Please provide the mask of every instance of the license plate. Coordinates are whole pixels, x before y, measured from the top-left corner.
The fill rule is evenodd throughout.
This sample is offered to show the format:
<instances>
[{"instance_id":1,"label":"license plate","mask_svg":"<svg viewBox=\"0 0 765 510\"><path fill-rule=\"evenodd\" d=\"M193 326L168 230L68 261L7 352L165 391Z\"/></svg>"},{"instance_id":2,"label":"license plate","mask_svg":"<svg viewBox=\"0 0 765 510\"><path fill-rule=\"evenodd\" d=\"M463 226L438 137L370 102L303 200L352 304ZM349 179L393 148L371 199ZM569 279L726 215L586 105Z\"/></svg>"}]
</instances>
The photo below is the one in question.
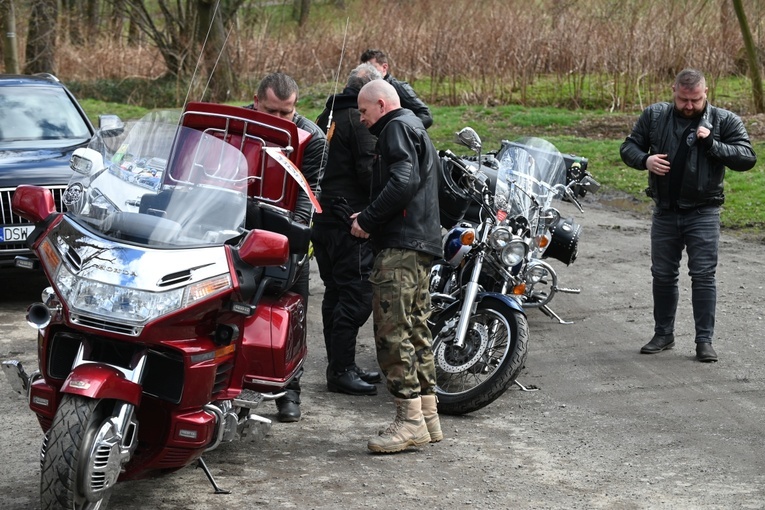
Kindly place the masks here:
<instances>
[{"instance_id":1,"label":"license plate","mask_svg":"<svg viewBox=\"0 0 765 510\"><path fill-rule=\"evenodd\" d=\"M4 226L0 227L0 243L21 243L25 242L28 236L34 229L34 225L19 225L17 226Z\"/></svg>"}]
</instances>

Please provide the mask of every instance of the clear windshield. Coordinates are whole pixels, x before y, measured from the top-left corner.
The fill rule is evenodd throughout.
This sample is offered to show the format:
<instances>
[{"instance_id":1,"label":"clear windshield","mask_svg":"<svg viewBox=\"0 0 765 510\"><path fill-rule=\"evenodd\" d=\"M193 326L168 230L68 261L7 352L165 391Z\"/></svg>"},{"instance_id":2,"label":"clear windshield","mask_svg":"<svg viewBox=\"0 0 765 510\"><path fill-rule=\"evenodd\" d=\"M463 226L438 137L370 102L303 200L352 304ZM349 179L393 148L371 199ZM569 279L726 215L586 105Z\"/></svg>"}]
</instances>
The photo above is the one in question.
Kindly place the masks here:
<instances>
[{"instance_id":1,"label":"clear windshield","mask_svg":"<svg viewBox=\"0 0 765 510\"><path fill-rule=\"evenodd\" d=\"M147 246L167 247L220 244L242 233L246 207L247 162L241 152L235 147L210 134L193 129L178 127L179 112L152 112L137 122L128 124L123 131L98 132L87 149L76 152L72 159L75 173L63 198L69 216L109 238Z\"/></svg>"},{"instance_id":2,"label":"clear windshield","mask_svg":"<svg viewBox=\"0 0 765 510\"><path fill-rule=\"evenodd\" d=\"M533 222L541 211L551 206L553 199L562 197L566 181L566 167L563 157L553 144L541 138L525 138L514 142L503 141L501 149L497 155L499 166L495 196L495 205L512 216L521 215Z\"/></svg>"}]
</instances>

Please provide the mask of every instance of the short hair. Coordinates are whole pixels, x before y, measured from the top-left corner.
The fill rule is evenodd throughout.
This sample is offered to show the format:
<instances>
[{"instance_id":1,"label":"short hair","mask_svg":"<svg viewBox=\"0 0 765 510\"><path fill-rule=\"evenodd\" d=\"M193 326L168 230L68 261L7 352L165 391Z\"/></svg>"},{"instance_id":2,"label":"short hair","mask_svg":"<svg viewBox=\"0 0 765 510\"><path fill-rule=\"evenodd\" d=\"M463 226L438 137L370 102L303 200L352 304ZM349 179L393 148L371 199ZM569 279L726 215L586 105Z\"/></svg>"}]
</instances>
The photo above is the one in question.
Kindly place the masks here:
<instances>
[{"instance_id":1,"label":"short hair","mask_svg":"<svg viewBox=\"0 0 765 510\"><path fill-rule=\"evenodd\" d=\"M367 49L361 54L360 58L360 62L363 63L369 62L369 61L374 59L378 64L384 64L389 62L386 55L382 50L376 49Z\"/></svg>"},{"instance_id":2,"label":"short hair","mask_svg":"<svg viewBox=\"0 0 765 510\"><path fill-rule=\"evenodd\" d=\"M256 94L259 100L266 100L266 90L271 89L278 99L283 100L288 100L294 93L297 102L298 96L298 86L294 79L283 73L277 72L270 74L263 78L258 87Z\"/></svg>"},{"instance_id":3,"label":"short hair","mask_svg":"<svg viewBox=\"0 0 765 510\"><path fill-rule=\"evenodd\" d=\"M691 89L695 88L700 85L704 87L706 86L705 78L702 72L691 68L687 68L679 72L675 80L675 85L682 88Z\"/></svg>"},{"instance_id":4,"label":"short hair","mask_svg":"<svg viewBox=\"0 0 765 510\"><path fill-rule=\"evenodd\" d=\"M347 80L346 87L359 91L365 84L373 80L382 79L382 75L372 64L366 63L362 63L352 70Z\"/></svg>"}]
</instances>

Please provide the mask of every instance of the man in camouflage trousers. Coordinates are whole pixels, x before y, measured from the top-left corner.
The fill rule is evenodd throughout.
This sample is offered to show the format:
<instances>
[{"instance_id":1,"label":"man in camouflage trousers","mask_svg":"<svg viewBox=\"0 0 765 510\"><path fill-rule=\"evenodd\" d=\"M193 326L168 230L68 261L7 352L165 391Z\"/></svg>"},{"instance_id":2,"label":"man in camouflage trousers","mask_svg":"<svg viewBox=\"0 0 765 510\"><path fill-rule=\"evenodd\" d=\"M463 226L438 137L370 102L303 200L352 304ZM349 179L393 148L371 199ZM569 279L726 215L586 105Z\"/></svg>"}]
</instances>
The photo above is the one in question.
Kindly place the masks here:
<instances>
[{"instance_id":1,"label":"man in camouflage trousers","mask_svg":"<svg viewBox=\"0 0 765 510\"><path fill-rule=\"evenodd\" d=\"M369 280L373 285L373 322L378 361L396 405L396 417L386 428L368 442L368 448L374 452L391 453L441 440L443 436L437 412L434 359L431 344L432 339L427 323L430 307L428 284L430 267L434 258L442 256L438 202L437 178L438 160L437 153L422 123L410 110L402 108L396 90L384 80L373 80L362 88L358 97L358 108L361 120L378 139L372 177L371 202L362 212L353 214L351 233L358 237L371 238L376 252L375 262Z\"/></svg>"}]
</instances>

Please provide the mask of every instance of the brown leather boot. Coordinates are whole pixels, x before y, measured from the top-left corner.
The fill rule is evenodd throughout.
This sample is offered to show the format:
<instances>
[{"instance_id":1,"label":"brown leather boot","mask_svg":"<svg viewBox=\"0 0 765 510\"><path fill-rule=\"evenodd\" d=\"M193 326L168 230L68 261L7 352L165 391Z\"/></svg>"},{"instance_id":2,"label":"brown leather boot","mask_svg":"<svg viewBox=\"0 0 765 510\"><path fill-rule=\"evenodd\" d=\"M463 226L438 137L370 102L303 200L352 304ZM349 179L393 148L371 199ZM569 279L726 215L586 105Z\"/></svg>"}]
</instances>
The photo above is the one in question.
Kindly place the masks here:
<instances>
[{"instance_id":1,"label":"brown leather boot","mask_svg":"<svg viewBox=\"0 0 765 510\"><path fill-rule=\"evenodd\" d=\"M423 395L421 398L421 404L422 412L430 438L430 443L438 442L443 439L443 434L440 425L440 420L437 411L437 399L436 395Z\"/></svg>"},{"instance_id":2,"label":"brown leather boot","mask_svg":"<svg viewBox=\"0 0 765 510\"><path fill-rule=\"evenodd\" d=\"M430 436L422 414L421 403L421 397L410 399L395 398L396 410L396 417L382 433L368 441L368 449L377 453L392 453L401 451L411 446L421 446L430 442Z\"/></svg>"}]
</instances>

